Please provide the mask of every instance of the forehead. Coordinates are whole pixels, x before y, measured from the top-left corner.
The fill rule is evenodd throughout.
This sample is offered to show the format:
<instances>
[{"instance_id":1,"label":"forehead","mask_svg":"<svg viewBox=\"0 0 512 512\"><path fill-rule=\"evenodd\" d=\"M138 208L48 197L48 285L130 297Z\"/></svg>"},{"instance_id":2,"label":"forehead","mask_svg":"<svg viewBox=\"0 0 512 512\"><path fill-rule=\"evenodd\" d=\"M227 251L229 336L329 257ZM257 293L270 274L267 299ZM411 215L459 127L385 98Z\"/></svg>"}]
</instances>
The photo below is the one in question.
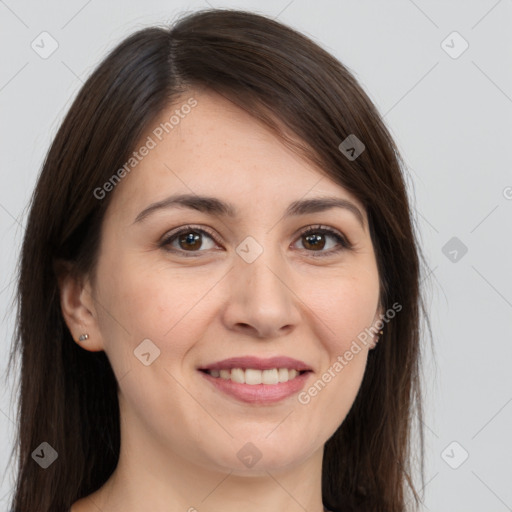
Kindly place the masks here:
<instances>
[{"instance_id":1,"label":"forehead","mask_svg":"<svg viewBox=\"0 0 512 512\"><path fill-rule=\"evenodd\" d=\"M194 194L220 197L236 206L237 211L242 211L250 207L254 210L280 205L287 206L294 201L310 196L326 195L349 199L363 209L356 197L283 144L276 134L248 113L220 95L213 92L191 90L165 109L148 128L136 147L136 153L145 146L149 148L132 169L117 187L114 201L116 209L139 209L151 202L162 200L172 194Z\"/></svg>"}]
</instances>

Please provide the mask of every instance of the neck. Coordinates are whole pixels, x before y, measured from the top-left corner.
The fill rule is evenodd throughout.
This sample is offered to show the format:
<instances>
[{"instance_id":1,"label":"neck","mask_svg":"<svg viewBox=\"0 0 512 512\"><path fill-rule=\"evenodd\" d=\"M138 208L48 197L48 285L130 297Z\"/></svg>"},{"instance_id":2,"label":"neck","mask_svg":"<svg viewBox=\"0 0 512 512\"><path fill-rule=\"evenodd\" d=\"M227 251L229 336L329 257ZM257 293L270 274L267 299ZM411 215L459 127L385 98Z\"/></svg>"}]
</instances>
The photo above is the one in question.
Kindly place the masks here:
<instances>
[{"instance_id":1,"label":"neck","mask_svg":"<svg viewBox=\"0 0 512 512\"><path fill-rule=\"evenodd\" d=\"M103 487L73 507L73 512L84 512L100 510L107 512L137 512L141 510L151 510L155 512L167 512L172 509L187 512L212 512L218 510L225 512L239 512L241 508L246 512L305 512L323 512L321 482L323 447L308 458L290 467L283 468L263 467L257 471L252 469L244 474L228 468L209 467L190 460L177 450L163 446L155 441L155 436L147 435L134 418L121 422L121 450L118 464L115 471Z\"/></svg>"}]
</instances>

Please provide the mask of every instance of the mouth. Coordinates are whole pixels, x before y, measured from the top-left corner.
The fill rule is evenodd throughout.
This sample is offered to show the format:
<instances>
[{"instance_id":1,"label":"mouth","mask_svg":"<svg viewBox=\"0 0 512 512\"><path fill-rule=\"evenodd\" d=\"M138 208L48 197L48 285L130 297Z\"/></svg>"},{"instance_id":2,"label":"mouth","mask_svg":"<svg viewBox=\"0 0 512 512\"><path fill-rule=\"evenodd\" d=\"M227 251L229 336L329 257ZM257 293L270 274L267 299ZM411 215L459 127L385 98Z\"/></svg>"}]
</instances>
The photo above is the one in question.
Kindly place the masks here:
<instances>
[{"instance_id":1,"label":"mouth","mask_svg":"<svg viewBox=\"0 0 512 512\"><path fill-rule=\"evenodd\" d=\"M212 370L206 369L199 370L216 379L220 379L229 380L236 383L249 385L253 386L261 384L268 385L275 385L288 382L312 370L302 370L283 368L276 368L261 370L253 368L233 368L231 369Z\"/></svg>"},{"instance_id":2,"label":"mouth","mask_svg":"<svg viewBox=\"0 0 512 512\"><path fill-rule=\"evenodd\" d=\"M219 391L239 401L254 404L267 404L283 400L300 391L304 386L306 381L313 372L312 368L302 361L286 357L275 357L267 359L262 359L257 357L250 356L226 359L201 368L197 368L214 390Z\"/></svg>"}]
</instances>

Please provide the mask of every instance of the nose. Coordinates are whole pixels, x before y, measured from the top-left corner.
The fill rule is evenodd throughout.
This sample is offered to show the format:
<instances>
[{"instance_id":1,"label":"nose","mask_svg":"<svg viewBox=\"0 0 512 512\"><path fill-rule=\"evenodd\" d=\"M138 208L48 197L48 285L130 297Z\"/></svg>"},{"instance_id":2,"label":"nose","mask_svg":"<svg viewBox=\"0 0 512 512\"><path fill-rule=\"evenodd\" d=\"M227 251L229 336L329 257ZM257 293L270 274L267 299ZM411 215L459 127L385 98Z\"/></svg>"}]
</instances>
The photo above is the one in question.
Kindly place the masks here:
<instances>
[{"instance_id":1,"label":"nose","mask_svg":"<svg viewBox=\"0 0 512 512\"><path fill-rule=\"evenodd\" d=\"M229 274L229 296L223 312L223 322L228 329L259 338L277 338L292 332L298 324L301 318L299 305L300 299L294 287L289 267L277 251L264 250L255 260L249 263L241 257L236 258L233 269Z\"/></svg>"}]
</instances>

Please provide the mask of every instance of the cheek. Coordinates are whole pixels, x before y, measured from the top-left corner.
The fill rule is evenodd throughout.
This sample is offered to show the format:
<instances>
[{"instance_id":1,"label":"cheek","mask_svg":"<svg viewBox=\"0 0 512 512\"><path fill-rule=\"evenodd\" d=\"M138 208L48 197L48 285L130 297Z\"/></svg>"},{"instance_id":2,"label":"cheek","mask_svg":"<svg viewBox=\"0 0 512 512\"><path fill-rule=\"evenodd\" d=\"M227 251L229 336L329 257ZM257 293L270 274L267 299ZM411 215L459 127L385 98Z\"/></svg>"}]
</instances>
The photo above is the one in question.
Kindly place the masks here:
<instances>
[{"instance_id":1,"label":"cheek","mask_svg":"<svg viewBox=\"0 0 512 512\"><path fill-rule=\"evenodd\" d=\"M163 422L169 430L169 435L175 427L177 436L180 428L170 411L186 410L199 421L204 411L194 405L180 384L186 380L182 370L188 352L200 338L209 319L205 310L207 300L200 300L215 283L210 279L186 279L181 272L170 273L168 268L163 271L158 266L142 265L128 258L117 258L115 268L104 266L103 277L110 276L102 282L107 284L100 291L104 307L101 314L100 329L104 338L105 349L119 384L122 399L129 403L131 411L139 416L141 421L156 424Z\"/></svg>"},{"instance_id":2,"label":"cheek","mask_svg":"<svg viewBox=\"0 0 512 512\"><path fill-rule=\"evenodd\" d=\"M105 350L111 359L112 365L117 364L120 373L134 367L134 352L143 340L149 339L160 351L159 357L161 362L170 362L174 367L181 362L183 356L200 336L210 318L207 294L218 279L213 276L197 276L193 278L183 268L172 271L166 266L141 264L140 260L118 257L115 266L104 265L103 273L97 273L101 283L105 283L100 290L101 301L104 306L100 312L100 330L104 336Z\"/></svg>"},{"instance_id":3,"label":"cheek","mask_svg":"<svg viewBox=\"0 0 512 512\"><path fill-rule=\"evenodd\" d=\"M308 410L311 418L325 418L322 426L324 437L330 437L344 420L353 404L358 392L364 375L371 338L367 330L372 324L378 304L378 285L372 280L351 279L338 279L335 286L331 284L321 292L310 295L307 304L315 314L317 330L315 337L322 344L321 351L325 354L319 372L298 397L299 402Z\"/></svg>"},{"instance_id":4,"label":"cheek","mask_svg":"<svg viewBox=\"0 0 512 512\"><path fill-rule=\"evenodd\" d=\"M317 325L322 326L323 332L319 339L326 340L328 351L333 358L341 354L351 346L352 341L363 338L366 331L373 323L379 300L378 274L365 273L355 277L353 275L330 279L325 285L308 294L307 304L318 318Z\"/></svg>"}]
</instances>

